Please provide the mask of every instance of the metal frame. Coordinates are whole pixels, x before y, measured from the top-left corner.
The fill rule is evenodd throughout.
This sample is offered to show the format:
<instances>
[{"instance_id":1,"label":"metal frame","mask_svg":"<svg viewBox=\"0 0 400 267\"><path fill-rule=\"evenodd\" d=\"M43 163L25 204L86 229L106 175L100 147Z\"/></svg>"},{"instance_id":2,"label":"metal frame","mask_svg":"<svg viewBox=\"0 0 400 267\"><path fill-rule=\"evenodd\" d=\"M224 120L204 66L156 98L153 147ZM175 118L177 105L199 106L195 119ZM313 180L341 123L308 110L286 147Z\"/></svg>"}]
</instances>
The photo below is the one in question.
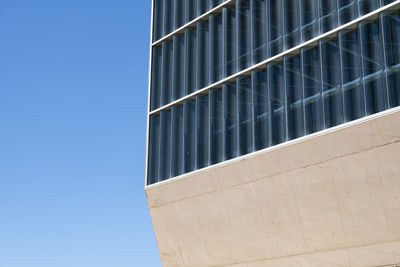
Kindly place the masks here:
<instances>
[{"instance_id":1,"label":"metal frame","mask_svg":"<svg viewBox=\"0 0 400 267\"><path fill-rule=\"evenodd\" d=\"M171 178L165 181L159 182L151 185L147 185L148 156L149 134L149 120L151 115L159 114L163 110L170 110L175 105L180 104L189 99L193 99L198 95L205 94L212 89L221 88L224 83L236 81L239 76L250 76L253 70L261 69L265 69L268 63L275 62L279 62L283 60L284 56L294 54L298 54L303 47L313 47L317 45L320 40L333 38L341 31L356 28L360 22L377 19L380 14L387 11L392 11L400 8L400 0L397 0L392 3L385 5L374 11L360 17L343 25L337 27L312 39L302 43L279 54L269 58L241 71L235 73L219 81L209 85L192 93L170 103L152 111L150 105L152 48L165 40L172 38L174 34L181 33L186 27L191 27L198 21L206 19L209 15L220 11L227 5L235 2L235 0L229 0L223 3L199 17L184 25L182 27L162 38L156 42L152 43L153 28L154 0L152 0L151 31L150 59L149 64L148 102L147 128L146 137L146 159L145 182L145 189L189 176L205 170L247 158L305 140L320 135L348 127L352 125L391 113L400 110L400 108L394 108L353 121L346 123L308 135L280 144L261 150L257 151L209 166L205 168Z\"/></svg>"}]
</instances>

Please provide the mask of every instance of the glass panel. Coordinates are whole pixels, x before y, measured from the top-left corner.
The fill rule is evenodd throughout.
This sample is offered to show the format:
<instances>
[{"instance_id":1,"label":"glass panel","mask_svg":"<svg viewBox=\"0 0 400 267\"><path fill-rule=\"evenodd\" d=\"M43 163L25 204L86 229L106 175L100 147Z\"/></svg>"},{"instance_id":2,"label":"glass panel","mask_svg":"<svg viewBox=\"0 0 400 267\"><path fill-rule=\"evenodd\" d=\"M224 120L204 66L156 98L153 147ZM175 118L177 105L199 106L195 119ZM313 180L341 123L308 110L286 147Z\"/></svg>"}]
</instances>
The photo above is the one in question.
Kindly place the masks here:
<instances>
[{"instance_id":1,"label":"glass panel","mask_svg":"<svg viewBox=\"0 0 400 267\"><path fill-rule=\"evenodd\" d=\"M325 128L333 127L339 124L343 123L343 107L341 89L341 73L339 51L337 43L337 40L331 40L327 41L323 40L320 43L321 56L322 78L322 96L324 108Z\"/></svg>"},{"instance_id":2,"label":"glass panel","mask_svg":"<svg viewBox=\"0 0 400 267\"><path fill-rule=\"evenodd\" d=\"M232 84L223 84L223 90L224 122L224 131L225 135L224 146L224 160L227 160L236 157L238 148L237 147L238 140L237 135L237 96L236 85Z\"/></svg>"},{"instance_id":3,"label":"glass panel","mask_svg":"<svg viewBox=\"0 0 400 267\"><path fill-rule=\"evenodd\" d=\"M340 24L344 24L358 17L358 13L357 0L338 0L339 14L339 16Z\"/></svg>"},{"instance_id":4,"label":"glass panel","mask_svg":"<svg viewBox=\"0 0 400 267\"><path fill-rule=\"evenodd\" d=\"M320 12L321 12L320 16L321 28L321 32L328 32L328 31L333 29L333 28L337 27L338 23L337 8L337 1L333 0L320 0Z\"/></svg>"},{"instance_id":5,"label":"glass panel","mask_svg":"<svg viewBox=\"0 0 400 267\"><path fill-rule=\"evenodd\" d=\"M185 24L185 0L175 0L175 27L173 28L177 29Z\"/></svg>"},{"instance_id":6,"label":"glass panel","mask_svg":"<svg viewBox=\"0 0 400 267\"><path fill-rule=\"evenodd\" d=\"M313 48L306 48L302 49L303 78L304 90L304 97L305 119L306 134L314 133L323 129L323 115L321 99L321 91L320 64L318 46Z\"/></svg>"},{"instance_id":7,"label":"glass panel","mask_svg":"<svg viewBox=\"0 0 400 267\"><path fill-rule=\"evenodd\" d=\"M288 49L297 45L300 43L300 13L299 0L284 0L284 12L285 10L284 19L284 36L285 48Z\"/></svg>"},{"instance_id":8,"label":"glass panel","mask_svg":"<svg viewBox=\"0 0 400 267\"><path fill-rule=\"evenodd\" d=\"M196 151L195 153L196 145L196 106L194 101L185 101L184 104L184 173L187 173L195 169L195 165Z\"/></svg>"},{"instance_id":9,"label":"glass panel","mask_svg":"<svg viewBox=\"0 0 400 267\"><path fill-rule=\"evenodd\" d=\"M255 130L255 149L258 150L265 148L269 146L268 123L268 94L267 77L267 73L264 69L263 71L252 71L252 81L254 97L254 102Z\"/></svg>"},{"instance_id":10,"label":"glass panel","mask_svg":"<svg viewBox=\"0 0 400 267\"><path fill-rule=\"evenodd\" d=\"M225 68L224 73L224 77L230 76L231 74L235 73L237 69L237 65L236 60L237 60L236 53L236 14L234 9L230 9L224 8L223 13L224 37L224 45L225 49L224 54L224 64Z\"/></svg>"},{"instance_id":11,"label":"glass panel","mask_svg":"<svg viewBox=\"0 0 400 267\"><path fill-rule=\"evenodd\" d=\"M176 100L184 96L184 36L182 35L175 35L173 39L173 61L172 84L172 91L173 89L172 96L172 100Z\"/></svg>"},{"instance_id":12,"label":"glass panel","mask_svg":"<svg viewBox=\"0 0 400 267\"><path fill-rule=\"evenodd\" d=\"M342 88L344 103L344 121L350 121L362 117L364 113L364 107L363 103L361 77L360 57L360 53L357 29L349 32L339 32L339 39L341 47L342 73Z\"/></svg>"},{"instance_id":13,"label":"glass panel","mask_svg":"<svg viewBox=\"0 0 400 267\"><path fill-rule=\"evenodd\" d=\"M282 38L283 32L283 1L268 0L268 15L269 21L268 28L269 35L268 42L269 52L269 56L273 56L282 52L283 46Z\"/></svg>"},{"instance_id":14,"label":"glass panel","mask_svg":"<svg viewBox=\"0 0 400 267\"><path fill-rule=\"evenodd\" d=\"M172 106L172 139L171 162L171 175L172 177L180 175L183 173L183 116L183 106Z\"/></svg>"},{"instance_id":15,"label":"glass panel","mask_svg":"<svg viewBox=\"0 0 400 267\"><path fill-rule=\"evenodd\" d=\"M302 79L301 66L300 55L291 57L286 56L284 61L285 67L286 92L287 96L288 135L289 140L297 138L303 136L305 132L304 125L303 93Z\"/></svg>"},{"instance_id":16,"label":"glass panel","mask_svg":"<svg viewBox=\"0 0 400 267\"><path fill-rule=\"evenodd\" d=\"M394 107L400 105L400 15L395 13L393 14L385 14L383 17L383 25L385 41L386 68L387 82L389 103L389 107Z\"/></svg>"},{"instance_id":17,"label":"glass panel","mask_svg":"<svg viewBox=\"0 0 400 267\"><path fill-rule=\"evenodd\" d=\"M163 9L163 0L154 0L153 15L153 42L161 38L163 34L163 14L164 16Z\"/></svg>"},{"instance_id":18,"label":"glass panel","mask_svg":"<svg viewBox=\"0 0 400 267\"><path fill-rule=\"evenodd\" d=\"M163 35L164 36L168 34L173 31L174 27L174 0L163 0L164 4L163 11L164 11L163 20L163 24L164 28Z\"/></svg>"},{"instance_id":19,"label":"glass panel","mask_svg":"<svg viewBox=\"0 0 400 267\"><path fill-rule=\"evenodd\" d=\"M210 17L210 74L209 72L210 78L210 83L218 82L222 77L222 16L220 15L216 16L212 15Z\"/></svg>"},{"instance_id":20,"label":"glass panel","mask_svg":"<svg viewBox=\"0 0 400 267\"><path fill-rule=\"evenodd\" d=\"M159 162L160 136L160 117L157 115L150 117L149 133L148 154L148 172L147 177L148 175L148 182L147 180L148 185L155 183L158 181Z\"/></svg>"},{"instance_id":21,"label":"glass panel","mask_svg":"<svg viewBox=\"0 0 400 267\"><path fill-rule=\"evenodd\" d=\"M378 22L367 23L364 22L360 23L361 37L363 72L363 78L365 94L367 114L375 113L384 110L386 107L386 88L384 84L383 73L383 64L382 49L383 51L381 40Z\"/></svg>"},{"instance_id":22,"label":"glass panel","mask_svg":"<svg viewBox=\"0 0 400 267\"><path fill-rule=\"evenodd\" d=\"M285 103L285 90L283 80L283 68L282 64L269 64L267 67L268 75L269 97L270 116L269 120L271 133L270 134L270 144L275 145L286 141L286 126Z\"/></svg>"},{"instance_id":23,"label":"glass panel","mask_svg":"<svg viewBox=\"0 0 400 267\"><path fill-rule=\"evenodd\" d=\"M196 139L197 145L197 169L205 167L209 165L209 110L208 101L209 95L200 95L196 97L197 117L197 141Z\"/></svg>"},{"instance_id":24,"label":"glass panel","mask_svg":"<svg viewBox=\"0 0 400 267\"><path fill-rule=\"evenodd\" d=\"M195 91L196 89L196 74L197 58L196 47L197 43L196 38L197 37L195 29L190 29L190 28L185 30L185 93L186 95L191 93Z\"/></svg>"},{"instance_id":25,"label":"glass panel","mask_svg":"<svg viewBox=\"0 0 400 267\"><path fill-rule=\"evenodd\" d=\"M184 0L186 1L185 8L186 8L185 15L185 22L187 23L191 21L196 18L197 14L197 0ZM201 1L203 0L199 0Z\"/></svg>"},{"instance_id":26,"label":"glass panel","mask_svg":"<svg viewBox=\"0 0 400 267\"><path fill-rule=\"evenodd\" d=\"M197 3L197 16L200 16L208 11L209 4L208 1L204 0L198 0Z\"/></svg>"},{"instance_id":27,"label":"glass panel","mask_svg":"<svg viewBox=\"0 0 400 267\"><path fill-rule=\"evenodd\" d=\"M160 166L159 175L159 181L167 180L170 176L171 151L171 112L169 111L161 111L161 120L160 143L160 155L159 162Z\"/></svg>"},{"instance_id":28,"label":"glass panel","mask_svg":"<svg viewBox=\"0 0 400 267\"><path fill-rule=\"evenodd\" d=\"M251 28L250 7L250 1L237 1L237 17L238 21L237 25L238 35L238 50L239 54L238 56L239 70L245 69L250 66L252 62L251 59Z\"/></svg>"},{"instance_id":29,"label":"glass panel","mask_svg":"<svg viewBox=\"0 0 400 267\"><path fill-rule=\"evenodd\" d=\"M267 39L267 9L266 4L267 6L266 0L255 0L250 2L252 10L252 25L253 47L253 60L255 64L267 58L267 45L266 47Z\"/></svg>"},{"instance_id":30,"label":"glass panel","mask_svg":"<svg viewBox=\"0 0 400 267\"><path fill-rule=\"evenodd\" d=\"M165 105L171 102L172 96L172 79L173 57L173 46L171 41L164 41L162 45L162 80L161 101L161 105Z\"/></svg>"},{"instance_id":31,"label":"glass panel","mask_svg":"<svg viewBox=\"0 0 400 267\"><path fill-rule=\"evenodd\" d=\"M223 139L222 124L222 114L223 116L222 107L222 90L211 90L210 93L210 134L211 132L210 141L210 158L211 164L215 164L222 161L222 155L223 157L222 150Z\"/></svg>"},{"instance_id":32,"label":"glass panel","mask_svg":"<svg viewBox=\"0 0 400 267\"><path fill-rule=\"evenodd\" d=\"M223 2L225 1L223 0L210 0L210 8L213 8L219 5Z\"/></svg>"},{"instance_id":33,"label":"glass panel","mask_svg":"<svg viewBox=\"0 0 400 267\"><path fill-rule=\"evenodd\" d=\"M373 11L379 8L380 6L380 0L359 0L359 6L360 14L361 16Z\"/></svg>"},{"instance_id":34,"label":"glass panel","mask_svg":"<svg viewBox=\"0 0 400 267\"><path fill-rule=\"evenodd\" d=\"M201 89L209 84L209 76L208 78L209 70L209 60L208 62L209 56L209 24L206 22L197 22L197 61L196 60L197 67L197 90Z\"/></svg>"},{"instance_id":35,"label":"glass panel","mask_svg":"<svg viewBox=\"0 0 400 267\"><path fill-rule=\"evenodd\" d=\"M151 87L151 110L154 110L160 107L161 89L161 85L162 63L162 47L153 47L152 54L152 66Z\"/></svg>"},{"instance_id":36,"label":"glass panel","mask_svg":"<svg viewBox=\"0 0 400 267\"><path fill-rule=\"evenodd\" d=\"M384 5L389 4L395 1L396 0L382 0Z\"/></svg>"},{"instance_id":37,"label":"glass panel","mask_svg":"<svg viewBox=\"0 0 400 267\"><path fill-rule=\"evenodd\" d=\"M239 141L240 149L239 153L242 155L249 153L253 151L253 132L252 109L252 96L251 81L250 77L246 77L242 78L238 78L237 82L238 90L239 125Z\"/></svg>"},{"instance_id":38,"label":"glass panel","mask_svg":"<svg viewBox=\"0 0 400 267\"><path fill-rule=\"evenodd\" d=\"M301 16L302 40L306 41L311 39L319 34L318 15L319 0L301 0Z\"/></svg>"}]
</instances>

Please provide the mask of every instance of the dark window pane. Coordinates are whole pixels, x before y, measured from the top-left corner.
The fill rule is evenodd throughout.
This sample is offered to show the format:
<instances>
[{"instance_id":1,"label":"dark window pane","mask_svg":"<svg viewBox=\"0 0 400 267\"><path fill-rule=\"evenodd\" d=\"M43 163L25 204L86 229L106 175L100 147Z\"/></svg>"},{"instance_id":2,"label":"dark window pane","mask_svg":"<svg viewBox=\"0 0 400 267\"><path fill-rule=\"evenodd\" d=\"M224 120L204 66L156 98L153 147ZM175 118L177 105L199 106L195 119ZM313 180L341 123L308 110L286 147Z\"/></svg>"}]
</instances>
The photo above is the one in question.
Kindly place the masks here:
<instances>
[{"instance_id":1,"label":"dark window pane","mask_svg":"<svg viewBox=\"0 0 400 267\"><path fill-rule=\"evenodd\" d=\"M339 17L340 23L340 24L344 24L358 17L358 13L357 0L338 0Z\"/></svg>"},{"instance_id":2,"label":"dark window pane","mask_svg":"<svg viewBox=\"0 0 400 267\"><path fill-rule=\"evenodd\" d=\"M250 6L250 1L237 1L237 11L238 27L237 25L238 33L238 51L239 53L238 58L239 66L239 70L245 69L251 65L251 29Z\"/></svg>"},{"instance_id":3,"label":"dark window pane","mask_svg":"<svg viewBox=\"0 0 400 267\"><path fill-rule=\"evenodd\" d=\"M333 29L333 28L337 27L338 23L337 8L337 1L333 0L320 0L320 19L321 31L324 32L328 32L328 31Z\"/></svg>"},{"instance_id":4,"label":"dark window pane","mask_svg":"<svg viewBox=\"0 0 400 267\"><path fill-rule=\"evenodd\" d=\"M175 5L175 23L174 28L177 29L184 25L185 23L185 0L176 0L174 1Z\"/></svg>"},{"instance_id":5,"label":"dark window pane","mask_svg":"<svg viewBox=\"0 0 400 267\"><path fill-rule=\"evenodd\" d=\"M237 96L236 85L232 84L223 84L223 95L224 103L223 101L224 111L224 134L225 139L224 148L224 161L232 158L237 157L237 153L238 149L237 144L238 141L237 136Z\"/></svg>"},{"instance_id":6,"label":"dark window pane","mask_svg":"<svg viewBox=\"0 0 400 267\"><path fill-rule=\"evenodd\" d=\"M305 132L304 125L303 93L302 78L300 56L296 56L292 57L287 56L285 59L285 73L286 87L287 101L288 131L288 138L289 140L297 138L304 135Z\"/></svg>"},{"instance_id":7,"label":"dark window pane","mask_svg":"<svg viewBox=\"0 0 400 267\"><path fill-rule=\"evenodd\" d=\"M288 49L297 45L300 43L300 13L299 0L283 0L284 4L284 12L285 10L284 19L285 19L284 26L284 41L285 49Z\"/></svg>"},{"instance_id":8,"label":"dark window pane","mask_svg":"<svg viewBox=\"0 0 400 267\"><path fill-rule=\"evenodd\" d=\"M319 4L318 1L320 0L302 0L300 1L301 9L301 22L303 41L306 41L311 39L319 34L318 15L318 8Z\"/></svg>"},{"instance_id":9,"label":"dark window pane","mask_svg":"<svg viewBox=\"0 0 400 267\"><path fill-rule=\"evenodd\" d=\"M275 145L286 141L286 130L285 95L285 91L283 81L283 68L282 64L271 64L267 66L268 75L269 97L270 116L269 120L270 124L270 139L271 137L270 144Z\"/></svg>"},{"instance_id":10,"label":"dark window pane","mask_svg":"<svg viewBox=\"0 0 400 267\"><path fill-rule=\"evenodd\" d=\"M163 36L163 0L156 0L154 1L153 14L153 42L159 39Z\"/></svg>"},{"instance_id":11,"label":"dark window pane","mask_svg":"<svg viewBox=\"0 0 400 267\"><path fill-rule=\"evenodd\" d=\"M174 0L162 0L163 4L164 2L163 12L164 10L163 21L163 25L164 27L163 32L163 36L167 35L168 34L173 31L174 27Z\"/></svg>"},{"instance_id":12,"label":"dark window pane","mask_svg":"<svg viewBox=\"0 0 400 267\"><path fill-rule=\"evenodd\" d=\"M323 88L322 96L324 108L325 128L333 127L343 122L343 109L341 89L341 76L340 61L338 45L336 40L325 41L323 40L320 44L321 55L322 79L322 90Z\"/></svg>"},{"instance_id":13,"label":"dark window pane","mask_svg":"<svg viewBox=\"0 0 400 267\"><path fill-rule=\"evenodd\" d=\"M210 55L210 73L209 71L210 79L210 83L218 82L222 78L222 53L223 49L222 42L222 16L220 15L216 16L212 15L210 17Z\"/></svg>"},{"instance_id":14,"label":"dark window pane","mask_svg":"<svg viewBox=\"0 0 400 267\"><path fill-rule=\"evenodd\" d=\"M170 176L171 151L171 112L169 111L161 111L161 120L160 143L160 156L159 161L160 165L159 176L159 181L167 180Z\"/></svg>"},{"instance_id":15,"label":"dark window pane","mask_svg":"<svg viewBox=\"0 0 400 267\"><path fill-rule=\"evenodd\" d=\"M400 16L397 12L392 14L386 14L383 16L385 44L386 64L386 70L388 93L389 103L389 107L394 107L400 105Z\"/></svg>"},{"instance_id":16,"label":"dark window pane","mask_svg":"<svg viewBox=\"0 0 400 267\"><path fill-rule=\"evenodd\" d=\"M267 6L266 0L256 0L249 3L254 6L252 6L252 24L253 48L253 60L255 64L267 58L267 45L266 47L267 41Z\"/></svg>"},{"instance_id":17,"label":"dark window pane","mask_svg":"<svg viewBox=\"0 0 400 267\"><path fill-rule=\"evenodd\" d=\"M253 151L253 132L252 109L252 99L251 80L249 76L244 78L240 78L237 80L238 92L239 121L239 136L240 152L239 150L240 155L244 155Z\"/></svg>"},{"instance_id":18,"label":"dark window pane","mask_svg":"<svg viewBox=\"0 0 400 267\"><path fill-rule=\"evenodd\" d=\"M363 102L361 77L360 56L359 40L358 37L357 30L346 32L341 32L339 35L339 39L341 47L342 71L343 74L342 79L342 88L344 103L344 121L350 121L362 117L364 113L364 106Z\"/></svg>"},{"instance_id":19,"label":"dark window pane","mask_svg":"<svg viewBox=\"0 0 400 267\"><path fill-rule=\"evenodd\" d=\"M172 109L172 139L171 162L171 175L172 177L180 175L183 173L183 116L183 106L173 106Z\"/></svg>"},{"instance_id":20,"label":"dark window pane","mask_svg":"<svg viewBox=\"0 0 400 267\"><path fill-rule=\"evenodd\" d=\"M222 148L223 139L222 118L223 113L222 110L222 90L210 90L210 128L211 126L210 133L211 133L210 140L210 158L211 164L215 164L222 161L222 155L223 157Z\"/></svg>"},{"instance_id":21,"label":"dark window pane","mask_svg":"<svg viewBox=\"0 0 400 267\"><path fill-rule=\"evenodd\" d=\"M320 68L320 64L318 47L316 47L311 49L309 48L302 49L303 74L304 94L305 121L306 131L307 134L313 133L322 130L324 126L323 122L321 96L321 87Z\"/></svg>"},{"instance_id":22,"label":"dark window pane","mask_svg":"<svg viewBox=\"0 0 400 267\"><path fill-rule=\"evenodd\" d=\"M148 182L147 180L148 185L158 182L159 163L160 135L160 117L161 116L157 115L155 116L151 116L150 119L149 131L148 164L148 172L147 177L148 175Z\"/></svg>"},{"instance_id":23,"label":"dark window pane","mask_svg":"<svg viewBox=\"0 0 400 267\"><path fill-rule=\"evenodd\" d=\"M161 101L161 105L165 105L171 102L172 96L172 79L173 57L173 46L171 41L164 41L162 45L162 80Z\"/></svg>"},{"instance_id":24,"label":"dark window pane","mask_svg":"<svg viewBox=\"0 0 400 267\"><path fill-rule=\"evenodd\" d=\"M363 71L363 80L365 92L366 106L367 114L370 114L382 111L386 108L386 88L384 84L383 73L383 61L382 52L383 50L378 22L366 23L364 22L360 24L361 36Z\"/></svg>"},{"instance_id":25,"label":"dark window pane","mask_svg":"<svg viewBox=\"0 0 400 267\"><path fill-rule=\"evenodd\" d=\"M196 97L196 105L197 109L196 113L197 117L197 141L196 139L197 145L197 169L205 167L209 165L209 119L209 95L200 95Z\"/></svg>"},{"instance_id":26,"label":"dark window pane","mask_svg":"<svg viewBox=\"0 0 400 267\"><path fill-rule=\"evenodd\" d=\"M268 29L269 34L268 41L269 52L269 56L273 56L282 52L283 46L283 40L282 42L283 34L283 1L268 0L268 16L269 20Z\"/></svg>"},{"instance_id":27,"label":"dark window pane","mask_svg":"<svg viewBox=\"0 0 400 267\"><path fill-rule=\"evenodd\" d=\"M195 102L191 101L185 101L184 104L184 173L192 171L195 169L195 158L196 153L195 151L196 145L195 147L196 141L196 107Z\"/></svg>"},{"instance_id":28,"label":"dark window pane","mask_svg":"<svg viewBox=\"0 0 400 267\"><path fill-rule=\"evenodd\" d=\"M265 148L269 146L268 123L268 95L267 74L265 70L261 71L253 71L252 75L252 79L254 98L254 105L255 137L255 149L258 150Z\"/></svg>"},{"instance_id":29,"label":"dark window pane","mask_svg":"<svg viewBox=\"0 0 400 267\"><path fill-rule=\"evenodd\" d=\"M359 6L360 14L361 16L371 12L379 8L380 6L380 0L359 0Z\"/></svg>"},{"instance_id":30,"label":"dark window pane","mask_svg":"<svg viewBox=\"0 0 400 267\"><path fill-rule=\"evenodd\" d=\"M197 90L201 89L209 84L209 60L208 62L209 56L209 24L206 22L198 22L197 25L197 62L196 60L197 68Z\"/></svg>"},{"instance_id":31,"label":"dark window pane","mask_svg":"<svg viewBox=\"0 0 400 267\"><path fill-rule=\"evenodd\" d=\"M151 87L151 110L154 110L160 107L161 91L162 86L161 86L162 64L162 47L156 46L157 47L153 47L152 54L152 66Z\"/></svg>"},{"instance_id":32,"label":"dark window pane","mask_svg":"<svg viewBox=\"0 0 400 267\"><path fill-rule=\"evenodd\" d=\"M173 47L173 61L172 84L172 100L176 100L184 96L184 36L182 35L176 35L174 36Z\"/></svg>"},{"instance_id":33,"label":"dark window pane","mask_svg":"<svg viewBox=\"0 0 400 267\"><path fill-rule=\"evenodd\" d=\"M236 43L236 14L234 9L224 8L223 11L223 20L224 30L223 39L225 49L224 52L224 77L230 76L237 71Z\"/></svg>"},{"instance_id":34,"label":"dark window pane","mask_svg":"<svg viewBox=\"0 0 400 267\"><path fill-rule=\"evenodd\" d=\"M197 14L197 2L198 0L189 0L185 0L185 10L186 8L185 15L185 22L187 23L191 21L196 18ZM199 0L200 1L202 1L203 0Z\"/></svg>"},{"instance_id":35,"label":"dark window pane","mask_svg":"<svg viewBox=\"0 0 400 267\"><path fill-rule=\"evenodd\" d=\"M197 57L196 48L197 44L196 37L197 37L195 29L186 29L185 32L185 94L189 94L195 91L196 89L196 72L197 62L196 64Z\"/></svg>"}]
</instances>

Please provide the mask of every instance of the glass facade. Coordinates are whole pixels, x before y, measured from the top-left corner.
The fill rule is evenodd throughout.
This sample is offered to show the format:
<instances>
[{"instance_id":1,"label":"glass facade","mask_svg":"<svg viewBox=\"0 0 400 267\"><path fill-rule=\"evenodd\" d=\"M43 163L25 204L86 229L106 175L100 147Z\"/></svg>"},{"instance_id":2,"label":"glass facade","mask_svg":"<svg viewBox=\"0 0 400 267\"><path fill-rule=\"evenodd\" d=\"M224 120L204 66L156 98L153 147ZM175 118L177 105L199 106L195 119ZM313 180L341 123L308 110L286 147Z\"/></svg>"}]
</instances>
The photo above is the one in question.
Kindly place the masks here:
<instances>
[{"instance_id":1,"label":"glass facade","mask_svg":"<svg viewBox=\"0 0 400 267\"><path fill-rule=\"evenodd\" d=\"M152 184L243 155L394 107L400 105L400 7L383 8L395 1L381 0L237 0L196 23L195 27L189 27L152 46L148 158L147 184ZM153 42L225 1L193 0L154 0ZM354 24L354 19L374 11L383 6L382 12ZM324 38L317 38L322 34L329 31L333 32ZM313 43L301 44L316 37ZM284 52L293 47L298 47L288 53ZM265 62L255 68L251 67L260 62ZM352 26L338 28L346 23Z\"/></svg>"}]
</instances>

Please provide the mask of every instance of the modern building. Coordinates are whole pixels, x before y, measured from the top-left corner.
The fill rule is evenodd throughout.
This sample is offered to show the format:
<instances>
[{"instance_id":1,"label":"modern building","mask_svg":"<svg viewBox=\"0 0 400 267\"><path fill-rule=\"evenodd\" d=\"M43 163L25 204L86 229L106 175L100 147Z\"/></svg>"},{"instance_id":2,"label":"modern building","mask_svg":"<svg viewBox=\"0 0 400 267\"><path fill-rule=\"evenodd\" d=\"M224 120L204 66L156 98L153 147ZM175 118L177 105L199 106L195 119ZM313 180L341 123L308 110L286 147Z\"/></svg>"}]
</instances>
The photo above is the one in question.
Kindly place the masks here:
<instances>
[{"instance_id":1,"label":"modern building","mask_svg":"<svg viewBox=\"0 0 400 267\"><path fill-rule=\"evenodd\" d=\"M378 266L400 264L400 0L153 0L151 41L145 189L161 259L164 266Z\"/></svg>"}]
</instances>

